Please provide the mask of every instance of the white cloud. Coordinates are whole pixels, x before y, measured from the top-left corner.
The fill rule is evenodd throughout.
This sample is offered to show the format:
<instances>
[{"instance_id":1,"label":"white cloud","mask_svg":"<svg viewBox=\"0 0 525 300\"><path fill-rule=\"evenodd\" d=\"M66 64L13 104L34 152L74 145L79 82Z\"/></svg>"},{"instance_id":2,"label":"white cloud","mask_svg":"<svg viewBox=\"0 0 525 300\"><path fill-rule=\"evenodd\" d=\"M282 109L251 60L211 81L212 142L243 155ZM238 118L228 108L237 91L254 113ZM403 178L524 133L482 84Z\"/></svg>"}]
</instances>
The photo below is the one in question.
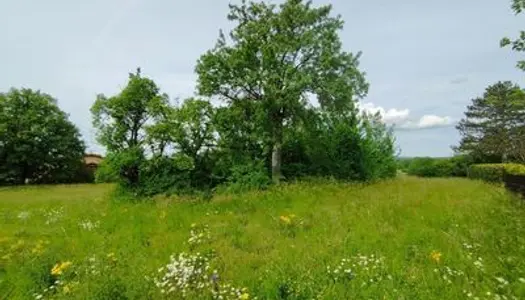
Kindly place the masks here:
<instances>
[{"instance_id":1,"label":"white cloud","mask_svg":"<svg viewBox=\"0 0 525 300\"><path fill-rule=\"evenodd\" d=\"M452 120L449 116L442 117L434 115L425 115L420 118L418 125L418 128L422 128L437 127L447 126L452 124Z\"/></svg>"},{"instance_id":2,"label":"white cloud","mask_svg":"<svg viewBox=\"0 0 525 300\"><path fill-rule=\"evenodd\" d=\"M372 103L368 102L366 103L362 103L358 106L360 106L360 110L369 113L374 114L379 113L382 117L384 122L388 124L398 124L403 122L408 119L410 113L409 109L400 109L400 110L393 108L386 111L383 107L377 106Z\"/></svg>"},{"instance_id":3,"label":"white cloud","mask_svg":"<svg viewBox=\"0 0 525 300\"><path fill-rule=\"evenodd\" d=\"M415 119L410 116L410 109L400 109L394 108L386 109L380 106L376 106L374 103L369 102L365 103L360 103L359 106L360 111L373 114L380 113L385 124L394 126L395 128L402 129L410 129L412 130L445 127L449 126L453 124L452 118L448 116L424 115L418 119Z\"/></svg>"}]
</instances>

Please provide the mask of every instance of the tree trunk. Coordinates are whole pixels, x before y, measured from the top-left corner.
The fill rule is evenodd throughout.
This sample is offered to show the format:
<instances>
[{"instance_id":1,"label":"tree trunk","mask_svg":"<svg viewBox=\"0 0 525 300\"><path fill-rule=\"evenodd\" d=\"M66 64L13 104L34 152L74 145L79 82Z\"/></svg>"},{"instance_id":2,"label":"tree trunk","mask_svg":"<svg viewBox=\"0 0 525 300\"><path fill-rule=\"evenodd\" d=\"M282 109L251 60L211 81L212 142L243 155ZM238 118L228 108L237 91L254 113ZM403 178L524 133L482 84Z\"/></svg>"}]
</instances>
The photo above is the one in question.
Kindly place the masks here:
<instances>
[{"instance_id":1,"label":"tree trunk","mask_svg":"<svg viewBox=\"0 0 525 300\"><path fill-rule=\"evenodd\" d=\"M280 140L279 142L275 141L273 146L272 155L272 181L277 184L279 183L282 175L281 171L282 157L282 145Z\"/></svg>"},{"instance_id":2,"label":"tree trunk","mask_svg":"<svg viewBox=\"0 0 525 300\"><path fill-rule=\"evenodd\" d=\"M277 184L279 183L282 177L281 167L282 163L282 128L283 130L282 120L279 119L275 122L274 129L273 137L272 160L272 181Z\"/></svg>"}]
</instances>

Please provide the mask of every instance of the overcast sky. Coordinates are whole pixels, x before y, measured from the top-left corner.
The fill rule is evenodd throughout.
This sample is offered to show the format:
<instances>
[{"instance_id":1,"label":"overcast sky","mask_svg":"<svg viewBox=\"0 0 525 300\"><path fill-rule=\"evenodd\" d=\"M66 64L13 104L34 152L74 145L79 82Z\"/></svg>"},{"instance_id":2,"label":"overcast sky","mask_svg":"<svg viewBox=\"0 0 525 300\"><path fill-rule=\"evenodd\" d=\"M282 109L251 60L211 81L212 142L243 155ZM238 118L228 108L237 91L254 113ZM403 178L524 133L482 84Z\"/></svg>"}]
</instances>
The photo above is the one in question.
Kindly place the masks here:
<instances>
[{"instance_id":1,"label":"overcast sky","mask_svg":"<svg viewBox=\"0 0 525 300\"><path fill-rule=\"evenodd\" d=\"M89 109L98 93L113 95L126 83L128 73L140 66L144 74L155 80L170 97L183 98L194 95L195 80L194 65L199 56L214 45L220 28L228 29L232 26L226 19L229 0L97 0L83 1L61 0L0 0L0 91L7 91L10 87L39 89L56 97L60 106L80 128L91 151L102 151L95 141ZM459 137L453 126L461 117L470 99L482 94L486 86L500 80L511 80L521 85L524 74L514 67L520 57L506 49L499 49L499 40L504 36L515 36L520 29L525 29L525 16L514 16L510 9L510 0L405 0L401 1L381 0L374 1L354 0L314 0L314 4L333 3L333 13L343 15L345 27L341 34L345 49L354 52L363 51L361 65L371 85L370 92L361 105L363 109L382 112L386 123L396 124L396 140L403 156L443 156L453 154L449 146L457 144Z\"/></svg>"}]
</instances>

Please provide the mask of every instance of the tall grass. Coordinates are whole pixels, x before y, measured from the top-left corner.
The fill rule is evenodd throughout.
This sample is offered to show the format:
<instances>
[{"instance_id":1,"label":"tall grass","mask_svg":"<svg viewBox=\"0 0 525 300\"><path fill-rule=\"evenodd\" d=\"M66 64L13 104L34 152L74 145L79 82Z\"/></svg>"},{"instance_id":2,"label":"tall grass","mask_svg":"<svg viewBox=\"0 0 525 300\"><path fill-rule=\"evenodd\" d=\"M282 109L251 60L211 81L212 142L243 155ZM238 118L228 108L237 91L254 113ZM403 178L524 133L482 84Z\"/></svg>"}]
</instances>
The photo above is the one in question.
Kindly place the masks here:
<instances>
[{"instance_id":1,"label":"tall grass","mask_svg":"<svg viewBox=\"0 0 525 300\"><path fill-rule=\"evenodd\" d=\"M378 299L453 299L475 297L486 299L525 298L525 212L523 202L503 189L464 179L419 179L407 177L371 185L332 183L327 182L284 185L262 192L217 196L210 202L181 201L176 199L165 199L135 204L118 204L109 200L111 185L87 185L5 189L0 190L0 298L17 299L51 298L64 299L95 299L178 298L177 290L171 294L156 285L154 279L162 277L165 271L158 269L169 263L171 254L203 255L209 258L210 271L217 270L206 281L211 290L227 284L237 289L236 299ZM213 297L213 293L188 293L189 298Z\"/></svg>"}]
</instances>

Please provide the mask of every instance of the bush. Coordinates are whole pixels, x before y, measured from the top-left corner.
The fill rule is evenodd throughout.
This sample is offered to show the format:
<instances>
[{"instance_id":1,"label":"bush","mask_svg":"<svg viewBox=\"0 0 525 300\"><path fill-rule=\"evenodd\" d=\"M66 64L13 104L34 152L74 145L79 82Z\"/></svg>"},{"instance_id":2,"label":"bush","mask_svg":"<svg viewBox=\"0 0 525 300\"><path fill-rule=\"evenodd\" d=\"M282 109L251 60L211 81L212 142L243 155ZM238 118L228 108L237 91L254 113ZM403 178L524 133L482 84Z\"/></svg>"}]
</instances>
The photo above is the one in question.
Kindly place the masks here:
<instances>
[{"instance_id":1,"label":"bush","mask_svg":"<svg viewBox=\"0 0 525 300\"><path fill-rule=\"evenodd\" d=\"M466 177L467 175L468 168L472 163L471 157L466 156L457 156L449 158L438 158L424 157L411 159L406 168L406 172L410 175L425 177Z\"/></svg>"},{"instance_id":2,"label":"bush","mask_svg":"<svg viewBox=\"0 0 525 300\"><path fill-rule=\"evenodd\" d=\"M271 183L267 170L263 162L254 162L250 163L235 165L231 168L231 173L226 184L225 189L229 192L241 192L255 189L262 190L267 188Z\"/></svg>"},{"instance_id":3,"label":"bush","mask_svg":"<svg viewBox=\"0 0 525 300\"><path fill-rule=\"evenodd\" d=\"M407 171L408 174L411 175L423 177L448 177L452 176L452 172L454 167L450 160L445 158L439 158L424 157L420 158L414 158L409 165Z\"/></svg>"},{"instance_id":4,"label":"bush","mask_svg":"<svg viewBox=\"0 0 525 300\"><path fill-rule=\"evenodd\" d=\"M122 164L121 159L122 155L119 153L109 153L106 157L101 163L98 167L95 173L95 183L114 183L119 182L120 178L119 170Z\"/></svg>"},{"instance_id":5,"label":"bush","mask_svg":"<svg viewBox=\"0 0 525 300\"><path fill-rule=\"evenodd\" d=\"M347 181L370 181L392 177L396 176L397 168L395 157L394 139L391 130L384 125L377 116L364 115L361 118L355 114L343 114L331 112L322 112L312 111L308 122L287 132L287 138L283 146L283 175L288 179L296 179L310 176L329 177Z\"/></svg>"},{"instance_id":6,"label":"bush","mask_svg":"<svg viewBox=\"0 0 525 300\"><path fill-rule=\"evenodd\" d=\"M81 164L78 168L74 175L72 179L72 183L94 183L95 179L95 170L89 167L84 164Z\"/></svg>"},{"instance_id":7,"label":"bush","mask_svg":"<svg viewBox=\"0 0 525 300\"><path fill-rule=\"evenodd\" d=\"M181 154L176 154L172 157L158 157L147 160L142 163L140 167L140 173L139 184L135 192L142 196L151 196L159 194L171 194L186 193L192 190L191 173L194 168L194 163L192 159L185 155Z\"/></svg>"},{"instance_id":8,"label":"bush","mask_svg":"<svg viewBox=\"0 0 525 300\"><path fill-rule=\"evenodd\" d=\"M451 176L462 177L467 177L468 172L468 168L473 164L474 164L474 159L472 156L466 155L458 155L451 158L450 159L453 165L452 173Z\"/></svg>"},{"instance_id":9,"label":"bush","mask_svg":"<svg viewBox=\"0 0 525 300\"><path fill-rule=\"evenodd\" d=\"M503 182L505 174L521 175L525 175L525 165L517 164L512 164L476 164L469 167L468 173L468 177L474 179L480 179L489 182L497 182L495 183Z\"/></svg>"}]
</instances>

